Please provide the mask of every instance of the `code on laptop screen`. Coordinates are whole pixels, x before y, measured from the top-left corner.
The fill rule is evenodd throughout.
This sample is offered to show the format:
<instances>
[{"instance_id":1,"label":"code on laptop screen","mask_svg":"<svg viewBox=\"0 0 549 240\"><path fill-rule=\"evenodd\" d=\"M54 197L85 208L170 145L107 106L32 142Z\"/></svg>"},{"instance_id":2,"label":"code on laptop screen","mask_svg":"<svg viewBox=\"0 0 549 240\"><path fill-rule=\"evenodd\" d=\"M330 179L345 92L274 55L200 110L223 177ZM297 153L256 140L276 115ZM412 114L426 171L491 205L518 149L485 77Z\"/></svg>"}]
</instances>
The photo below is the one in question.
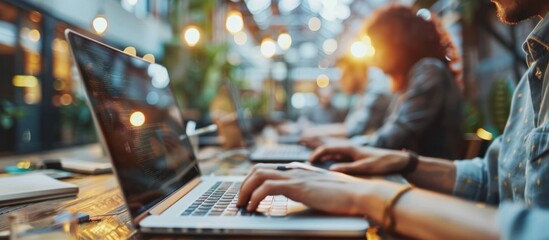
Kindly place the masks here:
<instances>
[{"instance_id":1,"label":"code on laptop screen","mask_svg":"<svg viewBox=\"0 0 549 240\"><path fill-rule=\"evenodd\" d=\"M69 32L68 36L76 63L80 71L95 118L102 132L131 215L135 218L200 174L195 157L188 139L183 135L184 129L182 118L169 87L168 71L163 67L126 54L81 36Z\"/></svg>"}]
</instances>

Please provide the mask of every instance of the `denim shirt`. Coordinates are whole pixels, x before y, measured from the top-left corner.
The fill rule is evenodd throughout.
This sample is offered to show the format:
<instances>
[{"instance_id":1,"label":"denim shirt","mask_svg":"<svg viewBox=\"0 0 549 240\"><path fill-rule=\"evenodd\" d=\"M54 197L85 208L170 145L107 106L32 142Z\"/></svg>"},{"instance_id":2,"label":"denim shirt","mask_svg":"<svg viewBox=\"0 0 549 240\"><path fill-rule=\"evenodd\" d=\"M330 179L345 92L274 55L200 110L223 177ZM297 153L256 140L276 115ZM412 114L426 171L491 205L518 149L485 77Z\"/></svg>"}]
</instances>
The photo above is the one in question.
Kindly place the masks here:
<instances>
[{"instance_id":1,"label":"denim shirt","mask_svg":"<svg viewBox=\"0 0 549 240\"><path fill-rule=\"evenodd\" d=\"M546 74L549 60L549 13L536 27L528 37L523 47L527 55L527 61L529 68L520 81L513 95L511 110L507 125L503 135L494 141L483 159L475 159L455 162L457 176L453 194L471 200L484 202L494 205L500 204L498 211L498 219L503 239L530 239L549 238L549 234L546 230L549 219L549 212L541 209L549 208L549 155L535 160L537 155L549 147L549 85L549 78Z\"/></svg>"}]
</instances>

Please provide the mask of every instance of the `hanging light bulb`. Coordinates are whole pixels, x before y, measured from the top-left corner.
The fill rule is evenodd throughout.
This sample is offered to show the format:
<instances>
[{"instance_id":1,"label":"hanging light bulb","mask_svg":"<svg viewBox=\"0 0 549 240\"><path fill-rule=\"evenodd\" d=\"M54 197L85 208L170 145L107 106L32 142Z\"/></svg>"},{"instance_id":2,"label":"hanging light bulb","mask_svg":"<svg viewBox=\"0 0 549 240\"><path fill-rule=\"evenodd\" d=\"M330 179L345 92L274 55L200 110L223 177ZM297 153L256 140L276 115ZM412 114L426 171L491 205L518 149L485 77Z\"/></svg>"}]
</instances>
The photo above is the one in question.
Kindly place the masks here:
<instances>
[{"instance_id":1,"label":"hanging light bulb","mask_svg":"<svg viewBox=\"0 0 549 240\"><path fill-rule=\"evenodd\" d=\"M188 46L192 47L196 45L199 42L200 38L200 32L196 26L188 26L183 32L181 37Z\"/></svg>"},{"instance_id":2,"label":"hanging light bulb","mask_svg":"<svg viewBox=\"0 0 549 240\"><path fill-rule=\"evenodd\" d=\"M266 38L262 41L261 45L260 50L263 56L267 58L272 58L270 57L274 56L276 49L276 45L272 38Z\"/></svg>"},{"instance_id":3,"label":"hanging light bulb","mask_svg":"<svg viewBox=\"0 0 549 240\"><path fill-rule=\"evenodd\" d=\"M92 25L93 29L97 34L101 35L107 30L108 26L108 22L105 16L101 15L97 15L92 21Z\"/></svg>"},{"instance_id":4,"label":"hanging light bulb","mask_svg":"<svg viewBox=\"0 0 549 240\"><path fill-rule=\"evenodd\" d=\"M228 15L225 26L228 31L233 34L240 32L243 28L244 25L242 16L240 12L236 11L231 11Z\"/></svg>"},{"instance_id":5,"label":"hanging light bulb","mask_svg":"<svg viewBox=\"0 0 549 240\"><path fill-rule=\"evenodd\" d=\"M292 44L292 40L291 35L290 35L287 33L283 33L279 35L277 41L279 46L282 50L286 50L290 48Z\"/></svg>"}]
</instances>

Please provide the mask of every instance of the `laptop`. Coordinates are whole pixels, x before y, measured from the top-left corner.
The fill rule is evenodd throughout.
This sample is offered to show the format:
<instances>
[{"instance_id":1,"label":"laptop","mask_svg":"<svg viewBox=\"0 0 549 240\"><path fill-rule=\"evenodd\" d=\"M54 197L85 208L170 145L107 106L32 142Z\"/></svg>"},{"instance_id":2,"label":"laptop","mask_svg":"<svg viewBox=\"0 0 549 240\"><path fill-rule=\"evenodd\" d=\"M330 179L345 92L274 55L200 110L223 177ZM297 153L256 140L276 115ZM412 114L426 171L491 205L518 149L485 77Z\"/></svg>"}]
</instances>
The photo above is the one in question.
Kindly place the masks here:
<instances>
[{"instance_id":1,"label":"laptop","mask_svg":"<svg viewBox=\"0 0 549 240\"><path fill-rule=\"evenodd\" d=\"M79 71L94 121L103 138L133 223L143 233L165 234L252 235L287 236L291 235L306 236L362 237L369 224L364 218L321 215L302 204L290 200L283 196L269 196L264 199L261 207L257 212L251 213L235 207L243 176L202 176L192 147L184 132L183 122L169 85L167 70L163 67L129 55L70 30L66 30L65 34L70 44L74 60Z\"/></svg>"},{"instance_id":2,"label":"laptop","mask_svg":"<svg viewBox=\"0 0 549 240\"><path fill-rule=\"evenodd\" d=\"M285 163L297 161L300 162L307 162L312 153L311 149L301 145L296 144L280 144L282 143L267 145L269 144L261 145L257 144L251 132L251 128L249 125L249 120L246 116L244 109L241 104L239 89L233 84L227 81L223 84L227 85L229 91L230 101L235 111L233 115L235 115L237 119L237 126L242 136L245 147L252 150L248 157L250 161L255 162L280 163Z\"/></svg>"}]
</instances>

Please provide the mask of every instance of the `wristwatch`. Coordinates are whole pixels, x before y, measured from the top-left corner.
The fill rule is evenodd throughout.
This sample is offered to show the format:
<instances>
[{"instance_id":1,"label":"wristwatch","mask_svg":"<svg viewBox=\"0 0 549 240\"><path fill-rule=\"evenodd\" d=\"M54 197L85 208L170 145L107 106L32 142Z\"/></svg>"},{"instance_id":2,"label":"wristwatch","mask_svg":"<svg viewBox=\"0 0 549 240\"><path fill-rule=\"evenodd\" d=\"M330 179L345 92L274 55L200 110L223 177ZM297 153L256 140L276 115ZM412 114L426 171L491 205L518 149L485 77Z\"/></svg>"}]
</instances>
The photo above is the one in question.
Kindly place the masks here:
<instances>
[{"instance_id":1,"label":"wristwatch","mask_svg":"<svg viewBox=\"0 0 549 240\"><path fill-rule=\"evenodd\" d=\"M400 174L405 175L409 174L415 171L419 162L419 158L418 154L412 151L408 150L403 150L406 151L408 153L408 157L409 159L406 165L400 172Z\"/></svg>"}]
</instances>

